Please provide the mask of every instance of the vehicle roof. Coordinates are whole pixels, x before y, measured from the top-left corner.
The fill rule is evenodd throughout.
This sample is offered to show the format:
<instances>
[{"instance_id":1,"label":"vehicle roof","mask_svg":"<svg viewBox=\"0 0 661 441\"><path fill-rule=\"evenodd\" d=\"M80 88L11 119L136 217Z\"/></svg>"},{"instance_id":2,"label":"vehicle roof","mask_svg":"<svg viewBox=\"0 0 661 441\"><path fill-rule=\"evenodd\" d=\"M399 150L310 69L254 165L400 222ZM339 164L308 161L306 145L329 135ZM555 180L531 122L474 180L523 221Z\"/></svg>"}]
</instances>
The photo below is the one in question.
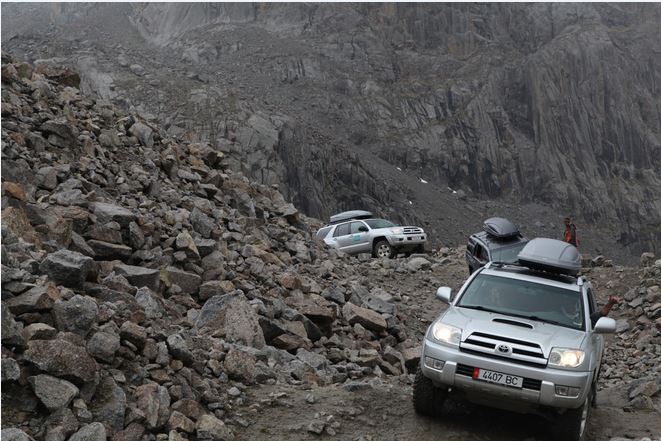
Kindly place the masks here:
<instances>
[{"instance_id":1,"label":"vehicle roof","mask_svg":"<svg viewBox=\"0 0 661 441\"><path fill-rule=\"evenodd\" d=\"M576 291L580 291L581 286L578 282L579 279L570 276L566 276L559 274L554 274L531 270L527 268L516 265L492 265L483 269L480 274L490 275L527 281L561 288Z\"/></svg>"},{"instance_id":2,"label":"vehicle roof","mask_svg":"<svg viewBox=\"0 0 661 441\"><path fill-rule=\"evenodd\" d=\"M503 239L502 238L498 238L485 232L486 231L482 231L471 235L472 238L484 245L490 250L494 250L499 248L508 247L520 243L524 243L529 241L525 236L521 235L516 236Z\"/></svg>"},{"instance_id":3,"label":"vehicle roof","mask_svg":"<svg viewBox=\"0 0 661 441\"><path fill-rule=\"evenodd\" d=\"M519 235L519 230L517 226L507 219L499 217L492 217L484 221L483 228L485 232L496 237L500 238L504 238L515 237Z\"/></svg>"}]
</instances>

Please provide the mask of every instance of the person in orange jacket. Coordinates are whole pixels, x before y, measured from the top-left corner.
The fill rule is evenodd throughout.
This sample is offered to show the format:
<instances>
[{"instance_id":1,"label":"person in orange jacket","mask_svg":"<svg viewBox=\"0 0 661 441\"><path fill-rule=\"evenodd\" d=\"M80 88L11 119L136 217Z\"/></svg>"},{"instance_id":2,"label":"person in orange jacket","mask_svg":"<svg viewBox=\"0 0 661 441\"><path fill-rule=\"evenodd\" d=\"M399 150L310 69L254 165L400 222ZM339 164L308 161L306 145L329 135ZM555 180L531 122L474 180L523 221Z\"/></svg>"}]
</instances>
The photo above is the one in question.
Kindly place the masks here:
<instances>
[{"instance_id":1,"label":"person in orange jacket","mask_svg":"<svg viewBox=\"0 0 661 441\"><path fill-rule=\"evenodd\" d=\"M570 217L566 217L564 220L565 227L564 236L563 240L568 243L574 245L572 246L578 247L579 242L577 238L576 227L572 222Z\"/></svg>"}]
</instances>

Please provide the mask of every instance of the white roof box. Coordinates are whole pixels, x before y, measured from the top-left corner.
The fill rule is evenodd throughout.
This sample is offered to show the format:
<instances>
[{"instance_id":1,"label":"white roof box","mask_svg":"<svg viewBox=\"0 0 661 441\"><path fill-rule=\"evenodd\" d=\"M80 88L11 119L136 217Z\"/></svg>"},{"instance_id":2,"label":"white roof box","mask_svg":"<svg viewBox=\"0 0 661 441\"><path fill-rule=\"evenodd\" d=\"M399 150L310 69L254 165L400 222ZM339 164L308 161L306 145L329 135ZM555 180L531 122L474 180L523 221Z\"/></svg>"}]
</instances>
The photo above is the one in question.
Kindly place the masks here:
<instances>
[{"instance_id":1,"label":"white roof box","mask_svg":"<svg viewBox=\"0 0 661 441\"><path fill-rule=\"evenodd\" d=\"M483 228L486 233L499 239L504 239L516 237L520 234L518 228L511 222L507 219L498 217L493 217L484 221Z\"/></svg>"},{"instance_id":2,"label":"white roof box","mask_svg":"<svg viewBox=\"0 0 661 441\"><path fill-rule=\"evenodd\" d=\"M348 220L357 219L368 219L373 217L373 214L371 212L360 210L355 210L351 211L347 211L330 216L330 223L333 224L341 222Z\"/></svg>"},{"instance_id":3,"label":"white roof box","mask_svg":"<svg viewBox=\"0 0 661 441\"><path fill-rule=\"evenodd\" d=\"M518 259L520 264L532 269L545 271L549 272L576 276L581 268L581 257L576 247L563 241L546 238L536 238L528 242L518 255Z\"/></svg>"}]
</instances>

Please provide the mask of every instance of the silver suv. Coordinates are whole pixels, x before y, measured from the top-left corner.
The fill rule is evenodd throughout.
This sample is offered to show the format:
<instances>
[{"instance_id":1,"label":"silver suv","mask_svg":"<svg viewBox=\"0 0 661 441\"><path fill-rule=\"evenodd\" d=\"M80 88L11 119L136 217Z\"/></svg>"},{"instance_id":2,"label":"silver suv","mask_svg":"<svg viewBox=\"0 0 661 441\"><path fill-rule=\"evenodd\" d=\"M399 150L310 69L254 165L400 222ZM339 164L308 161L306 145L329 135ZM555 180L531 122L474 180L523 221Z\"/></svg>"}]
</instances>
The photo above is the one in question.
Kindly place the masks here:
<instances>
[{"instance_id":1,"label":"silver suv","mask_svg":"<svg viewBox=\"0 0 661 441\"><path fill-rule=\"evenodd\" d=\"M391 222L384 219L373 218L370 212L357 210L340 213L330 217L331 223L319 229L316 235L318 239L323 240L325 244L351 255L363 253L371 253L373 257L394 258L399 252L408 255L415 252L424 252L424 247L427 239L427 235L422 228L413 226L398 226Z\"/></svg>"},{"instance_id":2,"label":"silver suv","mask_svg":"<svg viewBox=\"0 0 661 441\"><path fill-rule=\"evenodd\" d=\"M453 396L480 404L523 413L534 413L560 420L553 426L557 440L584 441L589 413L594 400L604 347L603 334L615 332L616 323L613 319L600 316L590 282L577 275L580 265L580 256L573 245L551 239L534 239L519 253L519 265L489 263L472 274L452 300L450 287L438 288L437 297L450 306L430 326L424 339L420 364L414 383L413 399L416 412L427 415L437 414L445 398Z\"/></svg>"}]
</instances>

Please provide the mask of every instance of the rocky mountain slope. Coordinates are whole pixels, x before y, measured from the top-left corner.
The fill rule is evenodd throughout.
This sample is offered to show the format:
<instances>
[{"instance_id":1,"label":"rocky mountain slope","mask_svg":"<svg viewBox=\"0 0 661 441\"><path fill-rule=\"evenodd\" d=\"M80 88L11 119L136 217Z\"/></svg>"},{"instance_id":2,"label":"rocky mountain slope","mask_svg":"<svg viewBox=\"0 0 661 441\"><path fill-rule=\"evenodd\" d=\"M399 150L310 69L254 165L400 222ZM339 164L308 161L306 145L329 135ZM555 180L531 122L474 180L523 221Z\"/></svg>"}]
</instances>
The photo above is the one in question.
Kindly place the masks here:
<instances>
[{"instance_id":1,"label":"rocky mountain slope","mask_svg":"<svg viewBox=\"0 0 661 441\"><path fill-rule=\"evenodd\" d=\"M557 235L562 216L572 214L579 219L585 251L630 261L644 251L658 251L661 238L659 79L661 9L653 4L434 5L98 4L51 6L3 5L3 16L12 18L3 28L4 47L33 59L57 56L81 69L84 88L162 122L170 134L207 139L242 156L232 167L265 184L279 184L284 196L308 215L323 218L341 209L366 208L403 222L421 224L441 243L461 243L487 216L509 215L531 235Z\"/></svg>"},{"instance_id":2,"label":"rocky mountain slope","mask_svg":"<svg viewBox=\"0 0 661 441\"><path fill-rule=\"evenodd\" d=\"M234 158L207 144L177 139L156 125L81 93L79 74L51 63L28 64L2 55L2 440L95 441L277 439L332 437L343 439L393 439L417 432L423 440L444 432L448 439L481 439L488 430L494 440L545 439L543 424L476 425L464 417L464 423L433 422L413 416L409 399L411 381L423 332L441 308L432 295L438 285L459 286L467 275L461 249L441 249L430 255L384 261L336 255L314 241L310 232L320 222L302 215L273 187L259 184L229 169ZM614 267L601 257L587 270L602 303L608 294L625 293L626 302L615 313L620 330L610 347L601 384L604 407L596 410L593 430L598 438L624 436L640 437L659 434L659 358L661 354L661 261L648 254L641 257L641 268ZM478 415L486 410L458 408L449 413Z\"/></svg>"}]
</instances>

